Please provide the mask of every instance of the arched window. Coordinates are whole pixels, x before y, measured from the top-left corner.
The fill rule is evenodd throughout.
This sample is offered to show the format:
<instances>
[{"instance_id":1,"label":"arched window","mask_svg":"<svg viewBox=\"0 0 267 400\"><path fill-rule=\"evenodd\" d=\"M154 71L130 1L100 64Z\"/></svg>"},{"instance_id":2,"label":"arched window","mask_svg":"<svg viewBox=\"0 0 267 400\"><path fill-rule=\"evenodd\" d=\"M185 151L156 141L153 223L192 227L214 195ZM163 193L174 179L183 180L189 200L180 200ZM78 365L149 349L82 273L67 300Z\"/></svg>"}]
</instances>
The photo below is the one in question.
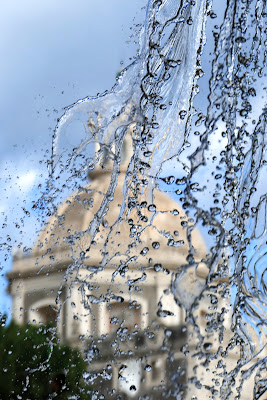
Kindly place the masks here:
<instances>
[{"instance_id":1,"label":"arched window","mask_svg":"<svg viewBox=\"0 0 267 400\"><path fill-rule=\"evenodd\" d=\"M30 307L28 315L28 322L32 324L49 324L55 327L57 322L57 310L52 299L50 303L49 299L44 299L35 303Z\"/></svg>"},{"instance_id":2,"label":"arched window","mask_svg":"<svg viewBox=\"0 0 267 400\"><path fill-rule=\"evenodd\" d=\"M40 317L40 322L44 323L45 324L49 324L56 327L57 313L52 307L48 305L49 306L44 306L39 308L36 310L38 313Z\"/></svg>"}]
</instances>

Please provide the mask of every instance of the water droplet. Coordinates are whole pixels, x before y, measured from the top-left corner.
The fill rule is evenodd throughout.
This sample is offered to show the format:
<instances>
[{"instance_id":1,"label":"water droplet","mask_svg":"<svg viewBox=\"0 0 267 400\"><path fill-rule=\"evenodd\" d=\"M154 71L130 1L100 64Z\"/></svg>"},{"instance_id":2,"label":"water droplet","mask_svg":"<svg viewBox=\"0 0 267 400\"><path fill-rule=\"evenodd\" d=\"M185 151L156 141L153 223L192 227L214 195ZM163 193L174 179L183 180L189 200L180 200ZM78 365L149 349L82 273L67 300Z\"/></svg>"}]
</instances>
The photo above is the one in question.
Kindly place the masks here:
<instances>
[{"instance_id":1,"label":"water droplet","mask_svg":"<svg viewBox=\"0 0 267 400\"><path fill-rule=\"evenodd\" d=\"M210 18L214 19L217 18L217 14L212 10L208 13L210 17Z\"/></svg>"},{"instance_id":2,"label":"water droplet","mask_svg":"<svg viewBox=\"0 0 267 400\"><path fill-rule=\"evenodd\" d=\"M180 118L183 120L184 120L187 114L187 111L185 110L181 110L179 113Z\"/></svg>"},{"instance_id":3,"label":"water droplet","mask_svg":"<svg viewBox=\"0 0 267 400\"><path fill-rule=\"evenodd\" d=\"M189 354L189 349L188 351L189 346L187 342L186 344L181 347L180 351L186 356L190 355Z\"/></svg>"},{"instance_id":4,"label":"water droplet","mask_svg":"<svg viewBox=\"0 0 267 400\"><path fill-rule=\"evenodd\" d=\"M184 178L178 179L180 178L176 179L176 183L175 181L176 185L182 185L186 183L186 177L182 177Z\"/></svg>"},{"instance_id":5,"label":"water droplet","mask_svg":"<svg viewBox=\"0 0 267 400\"><path fill-rule=\"evenodd\" d=\"M175 68L179 65L181 64L181 60L175 60L177 61L173 60L169 60L168 62L168 66L171 68Z\"/></svg>"},{"instance_id":6,"label":"water droplet","mask_svg":"<svg viewBox=\"0 0 267 400\"><path fill-rule=\"evenodd\" d=\"M249 87L248 93L250 96L255 97L256 97L256 92L255 88L251 87L250 89Z\"/></svg>"},{"instance_id":7,"label":"water droplet","mask_svg":"<svg viewBox=\"0 0 267 400\"><path fill-rule=\"evenodd\" d=\"M145 157L149 157L153 154L152 153L151 151L148 151L144 152L144 154Z\"/></svg>"},{"instance_id":8,"label":"water droplet","mask_svg":"<svg viewBox=\"0 0 267 400\"><path fill-rule=\"evenodd\" d=\"M170 337L172 336L172 331L169 329L165 329L164 334L165 332L165 336L169 338Z\"/></svg>"},{"instance_id":9,"label":"water droplet","mask_svg":"<svg viewBox=\"0 0 267 400\"><path fill-rule=\"evenodd\" d=\"M173 239L169 239L167 243L168 246L173 247L180 247L184 245L184 240L173 241L175 240Z\"/></svg>"},{"instance_id":10,"label":"water droplet","mask_svg":"<svg viewBox=\"0 0 267 400\"><path fill-rule=\"evenodd\" d=\"M162 265L160 264L155 264L154 267L155 272L158 272L162 270Z\"/></svg>"},{"instance_id":11,"label":"water droplet","mask_svg":"<svg viewBox=\"0 0 267 400\"><path fill-rule=\"evenodd\" d=\"M157 211L156 210L156 208L155 204L150 204L148 207L148 211L153 212Z\"/></svg>"},{"instance_id":12,"label":"water droplet","mask_svg":"<svg viewBox=\"0 0 267 400\"><path fill-rule=\"evenodd\" d=\"M142 249L140 253L143 257L144 256L148 253L149 249L150 248L146 247Z\"/></svg>"},{"instance_id":13,"label":"water droplet","mask_svg":"<svg viewBox=\"0 0 267 400\"><path fill-rule=\"evenodd\" d=\"M145 332L145 334L148 338L149 339L154 339L155 337L155 333L151 331L147 331L149 332Z\"/></svg>"},{"instance_id":14,"label":"water droplet","mask_svg":"<svg viewBox=\"0 0 267 400\"><path fill-rule=\"evenodd\" d=\"M169 316L173 316L174 315L173 312L172 312L168 310L163 310L161 309L157 311L157 316L161 318L165 318Z\"/></svg>"},{"instance_id":15,"label":"water droplet","mask_svg":"<svg viewBox=\"0 0 267 400\"><path fill-rule=\"evenodd\" d=\"M205 351L207 351L211 350L212 346L212 343L208 342L206 344L205 342L203 346Z\"/></svg>"},{"instance_id":16,"label":"water droplet","mask_svg":"<svg viewBox=\"0 0 267 400\"><path fill-rule=\"evenodd\" d=\"M193 23L193 21L192 17L189 17L187 20L187 24L190 25L194 24Z\"/></svg>"},{"instance_id":17,"label":"water droplet","mask_svg":"<svg viewBox=\"0 0 267 400\"><path fill-rule=\"evenodd\" d=\"M161 104L159 108L162 110L166 110L167 106L166 104Z\"/></svg>"},{"instance_id":18,"label":"water droplet","mask_svg":"<svg viewBox=\"0 0 267 400\"><path fill-rule=\"evenodd\" d=\"M162 180L168 185L169 185L173 183L174 183L175 179L175 177L173 176L168 176L170 177L162 178Z\"/></svg>"}]
</instances>

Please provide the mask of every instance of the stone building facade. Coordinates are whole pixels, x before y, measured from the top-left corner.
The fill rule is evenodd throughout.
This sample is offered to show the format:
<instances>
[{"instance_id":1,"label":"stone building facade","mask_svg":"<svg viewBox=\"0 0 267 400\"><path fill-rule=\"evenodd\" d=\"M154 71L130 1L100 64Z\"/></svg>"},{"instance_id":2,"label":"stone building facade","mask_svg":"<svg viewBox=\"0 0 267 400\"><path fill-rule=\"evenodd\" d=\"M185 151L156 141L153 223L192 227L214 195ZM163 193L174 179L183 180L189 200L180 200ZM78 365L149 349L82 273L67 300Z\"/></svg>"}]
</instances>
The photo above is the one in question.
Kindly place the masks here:
<instances>
[{"instance_id":1,"label":"stone building facade","mask_svg":"<svg viewBox=\"0 0 267 400\"><path fill-rule=\"evenodd\" d=\"M108 398L135 398L146 395L153 399L169 398L176 399L183 393L184 398L210 399L210 391L200 390L197 383L188 392L184 392L184 384L195 372L193 358L185 356L195 347L196 340L192 331L185 326L185 313L176 303L170 289L175 271L185 264L189 250L186 232L188 217L175 201L159 190L155 190L152 197L149 188L143 188L138 197L138 212L132 212L128 219L121 213L127 161L122 166L113 198L92 242L90 228L108 190L112 172L107 168L98 168L90 174L90 183L79 191L73 194L59 206L56 214L52 216L42 230L30 255L14 254L13 270L9 275L9 290L13 299L13 317L19 323L53 323L62 341L83 350L88 363L88 374L93 387ZM195 249L195 261L200 265L184 280L185 294L197 292L206 278L205 266L200 264L206 255L206 245L202 235L195 228L191 238ZM198 323L205 337L206 317L210 308L210 298L207 294L198 310ZM212 371L202 375L202 384L214 385ZM216 342L206 347L206 353L210 353L219 346L219 339L211 335ZM227 315L225 326L230 331L231 315ZM239 355L234 354L231 362L235 365ZM229 299L217 307L229 306ZM127 210L132 206L128 203L135 200L128 197Z\"/></svg>"}]
</instances>

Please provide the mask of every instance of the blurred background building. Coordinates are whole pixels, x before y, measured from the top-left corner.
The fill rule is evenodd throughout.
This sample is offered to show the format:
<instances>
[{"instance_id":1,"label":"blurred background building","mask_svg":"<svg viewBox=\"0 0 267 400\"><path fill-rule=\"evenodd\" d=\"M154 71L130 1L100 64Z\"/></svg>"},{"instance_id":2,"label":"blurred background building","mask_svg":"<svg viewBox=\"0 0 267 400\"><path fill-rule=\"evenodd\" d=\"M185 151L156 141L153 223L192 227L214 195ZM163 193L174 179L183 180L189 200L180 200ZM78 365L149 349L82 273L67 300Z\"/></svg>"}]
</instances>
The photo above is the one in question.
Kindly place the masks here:
<instances>
[{"instance_id":1,"label":"blurred background building","mask_svg":"<svg viewBox=\"0 0 267 400\"><path fill-rule=\"evenodd\" d=\"M56 213L50 217L41 232L31 253L26 255L20 251L14 254L13 270L8 274L10 294L13 300L13 317L17 323L53 324L62 342L81 349L88 363L88 376L93 387L108 398L116 398L119 392L121 399L147 395L154 399L168 398L172 399L183 398L189 399L201 395L200 399L210 399L210 389L214 391L223 382L223 374L218 378L218 358L224 359L225 367L232 369L236 367L240 356L236 348L231 348L231 297L227 279L215 278L209 289L201 296L208 274L205 262L207 248L203 237L197 229L192 230L192 243L195 249L195 265L183 274L182 266L186 264L189 251L186 227L190 219L175 201L159 190L155 189L152 196L147 186L135 197L127 196L126 213L121 214L126 169L132 152L131 135L126 135L121 166L115 193L92 241L90 227L108 190L112 171L112 161L107 153L103 152L100 164L89 175L89 184L67 198L58 208ZM185 311L174 300L184 295L183 304L189 309L194 302L196 306L192 316L196 324L185 324ZM253 385L248 381L248 388L241 399L251 399ZM95 153L103 151L98 145ZM180 278L177 284L175 278L180 273Z\"/></svg>"},{"instance_id":2,"label":"blurred background building","mask_svg":"<svg viewBox=\"0 0 267 400\"><path fill-rule=\"evenodd\" d=\"M140 213L132 214L128 220L123 218L116 224L123 200L123 187L126 169L132 151L131 136L126 136L123 158L114 197L92 243L88 229L99 208L110 182L110 161L105 161L105 168L99 167L89 174L90 183L79 192L72 194L58 209L55 215L50 218L40 234L32 253L26 256L19 252L15 254L12 272L8 274L10 291L13 301L13 317L18 323L53 324L63 342L84 350L89 362L89 369L95 378L93 386L111 394L113 389L131 397L153 391L153 398L162 398L162 392L173 392L171 399L175 397L175 391L181 390L186 379L186 359L180 348L186 343L187 331L184 325L184 312L178 307L170 290L172 274L180 266L186 263L188 248L185 228L188 219L177 203L159 190L155 190L153 200L149 201L149 192L146 188L138 197ZM205 243L199 232L195 231L193 238L197 251L196 257L199 261L205 257ZM128 197L127 210L132 206L128 203L134 198Z\"/></svg>"}]
</instances>

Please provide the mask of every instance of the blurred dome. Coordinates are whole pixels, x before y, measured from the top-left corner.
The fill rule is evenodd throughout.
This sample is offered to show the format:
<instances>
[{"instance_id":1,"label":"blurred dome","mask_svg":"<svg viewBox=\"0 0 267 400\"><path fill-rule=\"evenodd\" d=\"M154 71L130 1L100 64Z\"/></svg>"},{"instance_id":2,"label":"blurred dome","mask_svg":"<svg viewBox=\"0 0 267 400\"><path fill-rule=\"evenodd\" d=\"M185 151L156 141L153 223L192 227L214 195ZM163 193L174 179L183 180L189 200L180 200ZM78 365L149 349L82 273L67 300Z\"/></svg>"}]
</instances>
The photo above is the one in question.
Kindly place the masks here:
<instances>
[{"instance_id":1,"label":"blurred dome","mask_svg":"<svg viewBox=\"0 0 267 400\"><path fill-rule=\"evenodd\" d=\"M97 220L100 208L109 188L113 166L112 155L115 151L114 146L110 148L110 153L107 152L107 146L103 146L103 151L100 143L96 143L95 153L100 162L89 176L90 180L89 184L67 198L58 208L56 213L48 221L42 231L27 262L20 262L17 256L13 268L13 272L35 270L39 268L52 270L65 269L72 264L113 269L126 262L128 266L152 268L156 264L161 264L158 268L174 269L186 263L189 250L187 235L187 225L193 225L193 220L188 217L175 201L156 188L152 192L150 187L141 187L138 196L138 205L130 187L125 201L123 197L126 173L133 152L131 132L134 127L130 127L124 139L121 156L120 174L118 175L116 188L113 196L107 206L102 221ZM194 256L196 263L206 257L206 247L202 235L195 227L191 233L191 239L195 252ZM92 228L92 220L98 226L93 242L91 236Z\"/></svg>"},{"instance_id":2,"label":"blurred dome","mask_svg":"<svg viewBox=\"0 0 267 400\"><path fill-rule=\"evenodd\" d=\"M32 256L39 258L39 266L47 267L51 264L57 264L79 262L97 267L104 264L110 267L132 260L132 264L147 266L161 263L163 268L173 269L185 263L189 248L186 236L186 227L188 219L183 211L178 207L176 202L158 190L154 190L153 203L148 203L148 189L144 189L143 193L139 195L140 212L135 208L129 212L129 204L126 205L125 210L119 218L123 199L123 186L125 174L121 173L119 177L113 200L109 203L107 212L101 222L93 242L89 231L90 224L95 217L109 186L111 173L103 171L95 171L91 176L92 180L89 185L79 192L73 194L59 206L56 215L52 216L41 233L33 250ZM195 260L199 261L204 258L206 249L204 241L200 233L194 228L192 236L192 242L196 251ZM30 269L30 264L25 264L25 268Z\"/></svg>"}]
</instances>

